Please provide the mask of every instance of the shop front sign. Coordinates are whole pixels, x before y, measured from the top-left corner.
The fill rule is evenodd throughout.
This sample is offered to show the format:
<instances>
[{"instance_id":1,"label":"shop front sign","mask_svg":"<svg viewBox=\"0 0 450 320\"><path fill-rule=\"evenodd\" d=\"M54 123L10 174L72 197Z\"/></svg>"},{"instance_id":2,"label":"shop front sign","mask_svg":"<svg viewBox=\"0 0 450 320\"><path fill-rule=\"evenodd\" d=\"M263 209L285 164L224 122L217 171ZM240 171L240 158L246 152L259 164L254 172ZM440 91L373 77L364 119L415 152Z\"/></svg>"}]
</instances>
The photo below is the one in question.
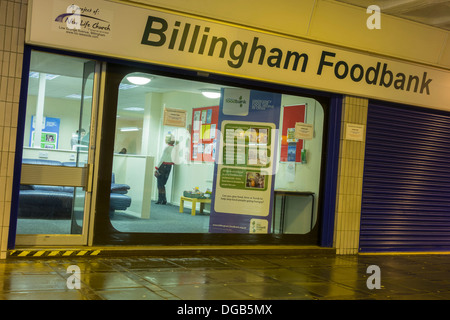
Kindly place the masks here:
<instances>
[{"instance_id":1,"label":"shop front sign","mask_svg":"<svg viewBox=\"0 0 450 320\"><path fill-rule=\"evenodd\" d=\"M73 2L66 0L32 0L29 5L30 11L27 29L27 43L63 49L190 69L210 73L217 73L313 89L439 109L450 110L450 73L446 70L404 61L360 53L299 39L197 18L102 0L81 0Z\"/></svg>"}]
</instances>

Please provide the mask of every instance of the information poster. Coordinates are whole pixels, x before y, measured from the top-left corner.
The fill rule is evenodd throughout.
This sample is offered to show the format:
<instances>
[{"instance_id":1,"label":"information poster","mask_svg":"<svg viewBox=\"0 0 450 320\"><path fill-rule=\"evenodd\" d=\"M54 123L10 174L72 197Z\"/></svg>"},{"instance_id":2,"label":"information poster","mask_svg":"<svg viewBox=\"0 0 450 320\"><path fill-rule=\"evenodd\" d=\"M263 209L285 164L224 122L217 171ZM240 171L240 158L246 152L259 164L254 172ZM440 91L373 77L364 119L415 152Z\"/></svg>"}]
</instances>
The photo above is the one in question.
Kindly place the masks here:
<instances>
[{"instance_id":1,"label":"information poster","mask_svg":"<svg viewBox=\"0 0 450 320\"><path fill-rule=\"evenodd\" d=\"M300 123L304 123L305 119L306 105L302 105L284 106L283 111L282 137L280 155L280 162L301 162L301 151L303 147L303 139L296 139L296 127L298 127Z\"/></svg>"},{"instance_id":2,"label":"information poster","mask_svg":"<svg viewBox=\"0 0 450 320\"><path fill-rule=\"evenodd\" d=\"M219 106L210 106L212 107L195 108L193 109L192 118L191 143L191 160L193 161L214 162L216 154L217 134L218 127Z\"/></svg>"},{"instance_id":3,"label":"information poster","mask_svg":"<svg viewBox=\"0 0 450 320\"><path fill-rule=\"evenodd\" d=\"M186 110L178 109L174 109L164 108L163 123L164 126L169 126L186 128L186 122L187 114Z\"/></svg>"},{"instance_id":4,"label":"information poster","mask_svg":"<svg viewBox=\"0 0 450 320\"><path fill-rule=\"evenodd\" d=\"M346 126L345 138L346 140L363 141L364 139L364 125L359 124L347 123Z\"/></svg>"},{"instance_id":5,"label":"information poster","mask_svg":"<svg viewBox=\"0 0 450 320\"><path fill-rule=\"evenodd\" d=\"M60 124L60 119L58 118L44 117L43 120L41 132L40 148L47 149L58 149L58 144ZM34 147L36 121L36 117L32 115L31 125L29 146Z\"/></svg>"},{"instance_id":6,"label":"information poster","mask_svg":"<svg viewBox=\"0 0 450 320\"><path fill-rule=\"evenodd\" d=\"M218 162L215 167L210 223L210 232L221 233L269 233L271 229L272 210L277 132L280 114L281 95L272 93L241 89L223 89L219 113L219 123L221 135Z\"/></svg>"}]
</instances>

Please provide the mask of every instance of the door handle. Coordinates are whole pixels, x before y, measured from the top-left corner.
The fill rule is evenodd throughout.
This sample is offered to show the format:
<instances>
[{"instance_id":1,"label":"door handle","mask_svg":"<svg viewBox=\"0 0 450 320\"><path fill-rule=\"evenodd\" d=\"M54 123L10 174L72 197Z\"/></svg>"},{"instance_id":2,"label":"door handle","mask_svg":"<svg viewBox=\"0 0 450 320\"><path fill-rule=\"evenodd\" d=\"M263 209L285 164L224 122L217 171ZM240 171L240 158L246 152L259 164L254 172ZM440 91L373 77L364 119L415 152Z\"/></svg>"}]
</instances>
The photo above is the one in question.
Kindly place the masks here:
<instances>
[{"instance_id":1,"label":"door handle","mask_svg":"<svg viewBox=\"0 0 450 320\"><path fill-rule=\"evenodd\" d=\"M85 186L84 188L86 192L92 192L93 170L93 164L89 164L89 163L85 165L85 167L87 172L86 177Z\"/></svg>"}]
</instances>

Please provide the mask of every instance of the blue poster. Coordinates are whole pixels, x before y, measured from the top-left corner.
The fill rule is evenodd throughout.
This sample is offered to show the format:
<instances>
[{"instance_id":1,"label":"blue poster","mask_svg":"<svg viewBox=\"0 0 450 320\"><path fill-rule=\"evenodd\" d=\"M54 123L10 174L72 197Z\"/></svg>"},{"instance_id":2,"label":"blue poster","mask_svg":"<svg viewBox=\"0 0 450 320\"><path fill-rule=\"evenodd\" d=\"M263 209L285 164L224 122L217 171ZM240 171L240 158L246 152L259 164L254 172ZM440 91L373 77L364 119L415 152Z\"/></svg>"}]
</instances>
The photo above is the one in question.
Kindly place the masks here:
<instances>
[{"instance_id":1,"label":"blue poster","mask_svg":"<svg viewBox=\"0 0 450 320\"><path fill-rule=\"evenodd\" d=\"M277 134L279 126L281 99L281 94L242 89L231 89L227 88L222 90L219 113L220 144L218 147L214 175L210 222L210 233L270 233L271 228L273 196L276 152L278 139Z\"/></svg>"},{"instance_id":2,"label":"blue poster","mask_svg":"<svg viewBox=\"0 0 450 320\"><path fill-rule=\"evenodd\" d=\"M58 118L44 117L41 131L40 146L38 147L45 149L58 149L58 145L60 124L60 119ZM29 146L34 148L35 124L36 117L32 115L31 124L30 137Z\"/></svg>"}]
</instances>

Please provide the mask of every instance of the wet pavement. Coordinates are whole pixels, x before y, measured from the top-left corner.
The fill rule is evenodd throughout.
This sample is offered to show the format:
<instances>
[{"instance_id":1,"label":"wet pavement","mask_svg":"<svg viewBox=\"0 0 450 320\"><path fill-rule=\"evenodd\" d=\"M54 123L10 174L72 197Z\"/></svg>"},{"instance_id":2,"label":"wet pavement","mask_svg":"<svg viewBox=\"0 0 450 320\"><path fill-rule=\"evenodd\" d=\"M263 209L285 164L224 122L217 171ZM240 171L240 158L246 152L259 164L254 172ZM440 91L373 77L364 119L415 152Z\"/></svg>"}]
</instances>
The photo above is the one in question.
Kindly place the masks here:
<instances>
[{"instance_id":1,"label":"wet pavement","mask_svg":"<svg viewBox=\"0 0 450 320\"><path fill-rule=\"evenodd\" d=\"M56 258L52 259L23 258L0 260L0 300L17 300L22 299L37 300L450 300L450 255L434 255L363 255L347 256L325 255L246 255L204 256L164 256ZM79 273L68 273L69 266L74 266Z\"/></svg>"}]
</instances>

